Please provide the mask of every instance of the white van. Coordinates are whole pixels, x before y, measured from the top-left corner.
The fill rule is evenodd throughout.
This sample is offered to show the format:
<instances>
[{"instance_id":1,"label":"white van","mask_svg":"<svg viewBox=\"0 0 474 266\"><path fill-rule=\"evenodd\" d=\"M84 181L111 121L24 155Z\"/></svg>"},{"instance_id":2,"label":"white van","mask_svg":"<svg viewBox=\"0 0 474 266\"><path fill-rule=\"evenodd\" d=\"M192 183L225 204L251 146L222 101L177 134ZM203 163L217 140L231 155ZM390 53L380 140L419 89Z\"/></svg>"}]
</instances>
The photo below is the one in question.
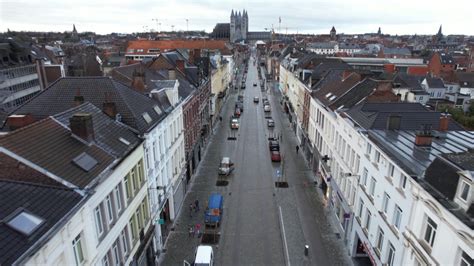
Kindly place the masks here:
<instances>
[{"instance_id":1,"label":"white van","mask_svg":"<svg viewBox=\"0 0 474 266\"><path fill-rule=\"evenodd\" d=\"M196 250L196 254L194 264L196 266L213 266L213 250L211 246L204 245L200 245Z\"/></svg>"}]
</instances>

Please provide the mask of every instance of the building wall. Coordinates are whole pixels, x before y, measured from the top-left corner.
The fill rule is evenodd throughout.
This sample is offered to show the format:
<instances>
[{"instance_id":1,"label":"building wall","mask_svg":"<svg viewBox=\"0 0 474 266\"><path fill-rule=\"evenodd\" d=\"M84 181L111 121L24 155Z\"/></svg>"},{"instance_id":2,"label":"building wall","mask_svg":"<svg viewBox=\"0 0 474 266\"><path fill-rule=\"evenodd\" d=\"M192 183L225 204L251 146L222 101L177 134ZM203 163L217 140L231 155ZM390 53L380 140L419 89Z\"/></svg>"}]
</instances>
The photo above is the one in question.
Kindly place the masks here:
<instances>
[{"instance_id":1,"label":"building wall","mask_svg":"<svg viewBox=\"0 0 474 266\"><path fill-rule=\"evenodd\" d=\"M35 64L3 69L0 70L0 75L6 78L0 85L0 94L3 98L0 102L0 108L1 108L8 112L13 110L31 98L41 90L39 78Z\"/></svg>"},{"instance_id":2,"label":"building wall","mask_svg":"<svg viewBox=\"0 0 474 266\"><path fill-rule=\"evenodd\" d=\"M130 265L133 261L140 243L139 234L141 230L147 231L150 226L150 219L147 196L147 188L143 162L143 146L139 145L131 154L114 169L112 173L101 180L85 203L45 245L26 261L26 265L72 265L76 264L73 246L73 240L79 236L84 259L83 264L94 265L101 265L103 258L107 256L110 265L115 263L112 256L112 247L116 242L120 251L120 264ZM138 185L129 200L126 195L126 182L130 181L132 171L135 171L136 181ZM95 208L101 209L101 216L104 232L99 237L95 216ZM111 196L112 207L114 218L109 224L107 214L107 196ZM122 211L118 211L115 193L117 187L122 199ZM124 232L128 247L128 252L124 255L122 242L120 238L122 232ZM132 219L137 221L137 215L141 221L141 225L131 223ZM138 184L138 177L141 173L142 183ZM135 237L132 237L132 225L134 225Z\"/></svg>"}]
</instances>

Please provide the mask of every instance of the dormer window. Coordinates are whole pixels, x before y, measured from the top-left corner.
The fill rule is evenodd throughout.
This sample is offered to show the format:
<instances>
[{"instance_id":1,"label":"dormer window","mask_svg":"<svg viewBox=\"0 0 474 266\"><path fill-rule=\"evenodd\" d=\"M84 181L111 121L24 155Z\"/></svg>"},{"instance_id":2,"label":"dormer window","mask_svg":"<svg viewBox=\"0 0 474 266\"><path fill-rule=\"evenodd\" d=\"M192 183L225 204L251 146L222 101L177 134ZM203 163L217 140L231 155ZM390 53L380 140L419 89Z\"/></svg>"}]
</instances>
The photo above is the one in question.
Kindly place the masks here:
<instances>
[{"instance_id":1,"label":"dormer window","mask_svg":"<svg viewBox=\"0 0 474 266\"><path fill-rule=\"evenodd\" d=\"M467 202L469 197L470 187L470 185L465 181L461 181L461 186L460 193L459 197L464 201Z\"/></svg>"}]
</instances>

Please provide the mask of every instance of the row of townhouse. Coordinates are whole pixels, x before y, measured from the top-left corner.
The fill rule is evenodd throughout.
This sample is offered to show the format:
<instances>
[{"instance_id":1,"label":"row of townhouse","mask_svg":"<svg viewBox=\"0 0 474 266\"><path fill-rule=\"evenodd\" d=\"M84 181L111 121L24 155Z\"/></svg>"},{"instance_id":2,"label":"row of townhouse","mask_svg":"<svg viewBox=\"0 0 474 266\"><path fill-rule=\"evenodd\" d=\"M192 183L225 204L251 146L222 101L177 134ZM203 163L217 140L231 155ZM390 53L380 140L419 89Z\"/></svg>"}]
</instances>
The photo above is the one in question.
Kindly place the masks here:
<instances>
[{"instance_id":1,"label":"row of townhouse","mask_svg":"<svg viewBox=\"0 0 474 266\"><path fill-rule=\"evenodd\" d=\"M28 241L22 234L22 230L5 224L1 229L11 234L3 246L7 249L14 248L6 243L13 241L23 242L25 249L19 249L0 263L5 264L15 263L22 264L30 260L34 264L154 265L163 248L171 226L183 203L188 183L199 162L210 122L209 109L210 83L208 76L175 52L161 54L150 64L146 65L141 63L117 69L116 74L122 78L97 77L63 78L58 80L31 100L10 114L3 126L2 151L18 160L17 167L23 169L23 164L37 172L28 177L9 173L7 165L0 169L2 180L27 186L46 186L50 190L58 186L73 198L80 197L69 206L70 211L59 208L54 220L49 220L51 215L40 207L36 210L29 210L29 202L15 202L17 208L2 213L1 219L14 221L21 210L26 210L19 219L27 218L31 221L20 221L20 226L30 227L35 221L39 221L34 241ZM65 140L42 133L41 129L55 127L55 122L60 124L63 130L61 137ZM54 212L57 201L44 203ZM98 147L86 153L79 144L88 147ZM43 141L33 138L35 134L45 135ZM36 180L36 175L46 175L42 180ZM80 178L77 168L85 172ZM130 135L120 135L120 129ZM132 145L134 150L123 150ZM30 151L22 146L36 148ZM23 153L14 156L15 151Z\"/></svg>"},{"instance_id":2,"label":"row of townhouse","mask_svg":"<svg viewBox=\"0 0 474 266\"><path fill-rule=\"evenodd\" d=\"M374 265L472 265L474 232L473 213L473 162L474 133L465 130L445 115L430 111L418 103L400 102L386 82L366 77L363 73L332 68L327 71L324 78L315 83L309 83L304 77L305 70L297 67L302 65L290 55L280 65L280 88L285 98L299 143L320 187L340 225L339 232L347 245L350 255L357 260L364 260ZM309 110L309 117L304 116Z\"/></svg>"}]
</instances>

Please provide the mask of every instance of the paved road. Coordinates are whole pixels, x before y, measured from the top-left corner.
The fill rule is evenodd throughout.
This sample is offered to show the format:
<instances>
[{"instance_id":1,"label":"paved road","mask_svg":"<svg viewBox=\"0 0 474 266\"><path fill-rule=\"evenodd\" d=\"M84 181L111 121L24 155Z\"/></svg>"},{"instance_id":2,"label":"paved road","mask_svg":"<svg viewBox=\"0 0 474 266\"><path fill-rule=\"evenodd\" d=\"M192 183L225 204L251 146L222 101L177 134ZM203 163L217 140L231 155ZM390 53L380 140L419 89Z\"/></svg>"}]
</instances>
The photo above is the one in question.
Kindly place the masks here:
<instances>
[{"instance_id":1,"label":"paved road","mask_svg":"<svg viewBox=\"0 0 474 266\"><path fill-rule=\"evenodd\" d=\"M203 216L201 212L189 214L188 205L198 198L203 208L210 192L221 192L224 196L224 214L222 224L219 229L220 235L219 243L214 246L216 265L350 265L351 263L342 242L335 235L334 223L330 216L330 211L324 208L319 190L311 184L311 174L304 161L301 154L297 155L295 149L296 143L294 135L290 128L288 120L282 112L278 94L275 90L268 95L260 90L259 86L253 88L253 82L259 85L256 68L250 59L245 91L239 92L244 94L244 111L240 121L240 128L237 132L237 141L226 140L231 133L228 120L233 111L238 92L234 91L224 106L222 123L218 125L192 184L191 191L187 194L184 205L166 244L167 251L160 259L160 265L181 265L184 259L192 263L195 249L201 240L188 237L187 228L190 224L203 223ZM277 179L276 171L280 169L280 163L271 163L267 139L270 134L283 135L281 148L284 159L285 180L289 183L289 188L275 188L274 183ZM235 163L236 169L228 179L228 186L216 186L218 164L223 156L229 156ZM271 116L275 121L275 130L268 130L261 100L259 104L252 103L255 96L269 98L272 106ZM304 247L309 244L309 256L304 256Z\"/></svg>"}]
</instances>

